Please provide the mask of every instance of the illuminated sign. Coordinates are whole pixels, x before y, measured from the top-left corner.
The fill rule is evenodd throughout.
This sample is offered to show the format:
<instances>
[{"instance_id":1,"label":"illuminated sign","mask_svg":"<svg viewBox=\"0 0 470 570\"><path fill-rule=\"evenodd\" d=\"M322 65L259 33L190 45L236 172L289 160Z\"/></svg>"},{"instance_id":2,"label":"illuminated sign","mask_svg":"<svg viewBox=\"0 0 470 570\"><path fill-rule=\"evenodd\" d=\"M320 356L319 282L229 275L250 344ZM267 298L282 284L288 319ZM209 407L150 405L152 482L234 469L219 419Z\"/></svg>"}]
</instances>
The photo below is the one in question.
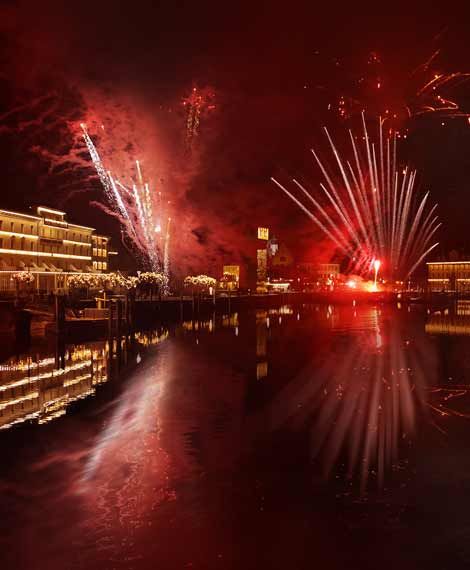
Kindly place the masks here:
<instances>
[{"instance_id":1,"label":"illuminated sign","mask_svg":"<svg viewBox=\"0 0 470 570\"><path fill-rule=\"evenodd\" d=\"M269 229L264 227L258 227L258 239L268 241L269 239Z\"/></svg>"}]
</instances>

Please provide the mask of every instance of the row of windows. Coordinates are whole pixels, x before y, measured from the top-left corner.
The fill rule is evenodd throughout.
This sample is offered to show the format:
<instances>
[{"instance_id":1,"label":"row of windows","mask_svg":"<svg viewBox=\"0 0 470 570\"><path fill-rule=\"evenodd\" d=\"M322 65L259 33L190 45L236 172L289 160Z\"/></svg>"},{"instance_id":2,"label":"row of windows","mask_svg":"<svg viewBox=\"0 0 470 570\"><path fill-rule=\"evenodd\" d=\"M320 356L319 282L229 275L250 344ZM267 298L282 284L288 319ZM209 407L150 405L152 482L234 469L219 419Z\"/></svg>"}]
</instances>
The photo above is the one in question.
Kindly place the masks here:
<instances>
[{"instance_id":1,"label":"row of windows","mask_svg":"<svg viewBox=\"0 0 470 570\"><path fill-rule=\"evenodd\" d=\"M428 274L430 278L463 278L470 277L470 264L463 264L456 266L444 266L438 265L428 266Z\"/></svg>"},{"instance_id":2,"label":"row of windows","mask_svg":"<svg viewBox=\"0 0 470 570\"><path fill-rule=\"evenodd\" d=\"M438 271L445 271L452 272L459 271L463 269L470 269L470 262L465 263L452 264L448 263L435 263L428 265L429 272Z\"/></svg>"},{"instance_id":3,"label":"row of windows","mask_svg":"<svg viewBox=\"0 0 470 570\"><path fill-rule=\"evenodd\" d=\"M67 239L72 241L76 241L86 243L90 243L91 233L83 234L79 232L72 231L60 228L56 228L44 226L41 229L40 235L45 237L49 237L55 239Z\"/></svg>"},{"instance_id":4,"label":"row of windows","mask_svg":"<svg viewBox=\"0 0 470 570\"><path fill-rule=\"evenodd\" d=\"M73 255L89 256L90 254L89 247L77 245L45 244L38 243L29 239L12 236L11 238L0 238L0 248L20 250L25 251L26 254L31 251L58 253Z\"/></svg>"},{"instance_id":5,"label":"row of windows","mask_svg":"<svg viewBox=\"0 0 470 570\"><path fill-rule=\"evenodd\" d=\"M0 230L21 233L36 235L36 232L34 224L28 224L11 222L7 222L3 220L0 220Z\"/></svg>"},{"instance_id":6,"label":"row of windows","mask_svg":"<svg viewBox=\"0 0 470 570\"><path fill-rule=\"evenodd\" d=\"M470 282L461 282L457 281L454 285L448 281L440 281L436 282L429 282L429 290L436 292L449 291L466 292L470 292Z\"/></svg>"},{"instance_id":7,"label":"row of windows","mask_svg":"<svg viewBox=\"0 0 470 570\"><path fill-rule=\"evenodd\" d=\"M93 269L103 270L106 271L107 269L107 262L101 262L93 261Z\"/></svg>"},{"instance_id":8,"label":"row of windows","mask_svg":"<svg viewBox=\"0 0 470 570\"><path fill-rule=\"evenodd\" d=\"M68 239L73 241L77 241L85 243L90 243L91 234L68 230L64 228L56 228L43 225L39 230L39 235L38 233L38 229L36 225L28 223L13 222L8 222L4 220L0 220L0 230L5 231L9 231L13 233L20 233L30 235L38 235L55 239ZM98 238L100 242L106 243L104 238Z\"/></svg>"},{"instance_id":9,"label":"row of windows","mask_svg":"<svg viewBox=\"0 0 470 570\"><path fill-rule=\"evenodd\" d=\"M93 248L93 256L96 257L106 257L107 253L106 249L98 248Z\"/></svg>"}]
</instances>

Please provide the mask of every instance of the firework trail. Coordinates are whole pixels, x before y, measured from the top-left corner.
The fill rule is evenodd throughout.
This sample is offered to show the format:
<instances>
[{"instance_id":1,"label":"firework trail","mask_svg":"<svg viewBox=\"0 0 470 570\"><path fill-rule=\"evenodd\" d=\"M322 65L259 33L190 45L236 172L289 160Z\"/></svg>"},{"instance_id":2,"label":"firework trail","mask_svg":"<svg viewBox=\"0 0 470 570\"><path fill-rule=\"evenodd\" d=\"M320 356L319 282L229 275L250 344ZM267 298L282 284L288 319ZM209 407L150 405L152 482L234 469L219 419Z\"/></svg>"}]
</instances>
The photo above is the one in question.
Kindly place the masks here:
<instances>
[{"instance_id":1,"label":"firework trail","mask_svg":"<svg viewBox=\"0 0 470 570\"><path fill-rule=\"evenodd\" d=\"M470 73L455 72L449 74L435 73L432 79L427 82L416 91L415 103L407 107L408 117L415 117L429 113L437 113L443 117L461 117L468 118L470 115L461 110L457 101L451 99L452 93L461 85L470 80Z\"/></svg>"},{"instance_id":2,"label":"firework trail","mask_svg":"<svg viewBox=\"0 0 470 570\"><path fill-rule=\"evenodd\" d=\"M201 117L205 111L209 111L214 109L215 105L211 102L214 95L209 89L198 89L197 87L193 87L190 95L183 100L183 106L187 109L186 124L186 129L185 142L186 152L190 153L192 151L195 140L199 136L199 132Z\"/></svg>"},{"instance_id":3,"label":"firework trail","mask_svg":"<svg viewBox=\"0 0 470 570\"><path fill-rule=\"evenodd\" d=\"M165 237L164 247L163 266L163 272L165 280L164 283L164 293L167 294L169 293L168 287L169 283L170 271L170 230L171 218L168 218L167 227L167 231Z\"/></svg>"},{"instance_id":4,"label":"firework trail","mask_svg":"<svg viewBox=\"0 0 470 570\"><path fill-rule=\"evenodd\" d=\"M92 160L107 197L110 202L115 204L121 215L127 219L129 219L129 215L115 184L110 172L107 172L104 167L98 152L91 139L87 131L86 127L82 122L81 127L83 131L83 136Z\"/></svg>"},{"instance_id":5,"label":"firework trail","mask_svg":"<svg viewBox=\"0 0 470 570\"><path fill-rule=\"evenodd\" d=\"M144 181L140 162L136 160L136 180L132 186L132 190L120 181L114 178L111 172L105 169L98 152L88 132L85 124L81 124L83 137L99 178L102 184L108 202L125 230L125 233L130 240L134 249L138 251L145 265L153 271L160 271L162 267L161 252L155 236L158 231L159 223L155 222L152 194L148 183Z\"/></svg>"},{"instance_id":6,"label":"firework trail","mask_svg":"<svg viewBox=\"0 0 470 570\"><path fill-rule=\"evenodd\" d=\"M401 67L399 72L386 65L378 53L372 52L368 55L367 60L353 61L348 58L344 61L335 59L335 71L331 85L327 88L333 95L333 100L329 100L328 109L336 114L341 119L346 120L360 114L364 108L373 109L376 115L387 116L390 122L399 133L402 128L404 137L408 121L427 116L443 119L448 118L470 117L461 107L458 101L461 90L470 79L470 73L458 71L444 72L440 69L438 63L441 50L437 48L423 63L403 74ZM337 73L341 69L341 76Z\"/></svg>"},{"instance_id":7,"label":"firework trail","mask_svg":"<svg viewBox=\"0 0 470 570\"><path fill-rule=\"evenodd\" d=\"M297 180L293 179L294 187L291 191L274 178L270 179L297 204L350 261L350 270L363 275L367 274L373 269L375 260L381 261L389 278L407 278L438 244L431 241L440 225L435 214L437 205L427 209L429 192L418 198L415 189L416 172L407 167L403 169L397 164L396 135L391 138L383 135L383 119L379 120L379 145L371 140L367 127L364 114L362 114L362 133L363 147L362 152L355 135L349 130L352 152L352 160L341 157L327 129L325 132L337 166L337 178L332 177L316 152L311 150L326 182L320 184L322 196L317 199Z\"/></svg>"}]
</instances>

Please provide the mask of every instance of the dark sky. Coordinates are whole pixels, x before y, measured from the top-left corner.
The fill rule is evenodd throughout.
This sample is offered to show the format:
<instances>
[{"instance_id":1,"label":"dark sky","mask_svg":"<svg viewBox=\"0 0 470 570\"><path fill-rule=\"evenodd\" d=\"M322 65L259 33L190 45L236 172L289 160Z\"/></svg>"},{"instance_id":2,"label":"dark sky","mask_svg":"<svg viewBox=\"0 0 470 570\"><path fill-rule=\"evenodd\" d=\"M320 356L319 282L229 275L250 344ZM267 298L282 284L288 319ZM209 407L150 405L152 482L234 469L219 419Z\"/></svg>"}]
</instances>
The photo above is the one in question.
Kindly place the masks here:
<instances>
[{"instance_id":1,"label":"dark sky","mask_svg":"<svg viewBox=\"0 0 470 570\"><path fill-rule=\"evenodd\" d=\"M1 7L0 144L3 172L1 206L22 209L36 203L59 204L79 222L95 224L119 240L118 223L90 203L103 198L99 183L81 163L67 169L57 157L69 155L74 142L71 124L95 115L110 123L128 147L159 158L175 206L181 259L190 267L217 266L248 253L254 226L264 224L304 255L319 247L322 237L293 204L269 183L270 176L299 176L317 186L320 176L308 153L310 146L323 149L322 125L327 124L338 137L357 122L358 110L366 107L372 114L386 98L399 108L413 90L412 70L425 61L436 48L442 50L436 63L445 72L470 71L470 48L466 29L470 9L456 3L435 7L434 3L365 3L267 2L89 1L71 2L47 1L3 2ZM427 116L402 127L409 129L409 138L399 151L418 168L421 188L430 189L446 230L440 235L444 250L456 247L470 249L466 231L470 172L470 127L465 118L446 118L444 128L440 116ZM217 108L202 117L195 156L189 160L181 151L186 119L180 102L193 85L210 88ZM346 121L327 109L342 94L354 101ZM470 85L463 84L453 94L463 111L470 112ZM379 72L383 85L379 94L367 86ZM372 68L366 64L372 51L380 56L381 66ZM135 114L142 129L127 128ZM360 76L366 77L365 87L356 88Z\"/></svg>"}]
</instances>

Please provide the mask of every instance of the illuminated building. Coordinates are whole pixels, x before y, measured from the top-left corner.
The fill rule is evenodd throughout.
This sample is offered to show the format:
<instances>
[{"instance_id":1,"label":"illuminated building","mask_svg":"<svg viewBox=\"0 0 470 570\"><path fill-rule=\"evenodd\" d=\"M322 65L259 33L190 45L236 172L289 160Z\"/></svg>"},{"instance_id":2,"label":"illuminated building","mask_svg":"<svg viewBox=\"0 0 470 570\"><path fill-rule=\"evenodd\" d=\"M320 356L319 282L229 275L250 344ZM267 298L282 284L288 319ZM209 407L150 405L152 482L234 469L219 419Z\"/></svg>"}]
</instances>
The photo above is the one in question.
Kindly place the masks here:
<instances>
[{"instance_id":1,"label":"illuminated building","mask_svg":"<svg viewBox=\"0 0 470 570\"><path fill-rule=\"evenodd\" d=\"M428 274L428 290L435 292L448 292L446 291L461 293L470 292L470 261L451 261L447 262L427 262Z\"/></svg>"},{"instance_id":2,"label":"illuminated building","mask_svg":"<svg viewBox=\"0 0 470 570\"><path fill-rule=\"evenodd\" d=\"M257 271L256 275L257 281L257 291L262 292L266 291L267 268L268 256L268 252L267 248L269 237L269 228L258 227L257 234L259 244L256 252L257 264Z\"/></svg>"},{"instance_id":3,"label":"illuminated building","mask_svg":"<svg viewBox=\"0 0 470 570\"><path fill-rule=\"evenodd\" d=\"M12 277L15 272L26 271L34 275L34 289L48 292L54 290L67 288L67 275L75 273L93 273L108 271L109 238L96 234L95 228L74 224L67 221L65 212L41 206L37 208L37 215L33 215L0 210L0 290L15 290L15 283Z\"/></svg>"},{"instance_id":4,"label":"illuminated building","mask_svg":"<svg viewBox=\"0 0 470 570\"><path fill-rule=\"evenodd\" d=\"M339 264L335 263L320 263L316 264L316 268L317 278L320 280L334 279L337 278L340 272L340 268Z\"/></svg>"},{"instance_id":5,"label":"illuminated building","mask_svg":"<svg viewBox=\"0 0 470 570\"><path fill-rule=\"evenodd\" d=\"M257 249L257 282L259 286L263 287L265 283L267 276L267 249Z\"/></svg>"},{"instance_id":6,"label":"illuminated building","mask_svg":"<svg viewBox=\"0 0 470 570\"><path fill-rule=\"evenodd\" d=\"M283 244L279 245L275 254L271 260L271 264L273 269L284 269L292 266L294 260L292 255L289 249Z\"/></svg>"},{"instance_id":7,"label":"illuminated building","mask_svg":"<svg viewBox=\"0 0 470 570\"><path fill-rule=\"evenodd\" d=\"M268 289L272 291L285 292L290 288L293 281L294 258L289 249L283 244L278 244L276 241L275 255L270 256L269 265L269 280Z\"/></svg>"},{"instance_id":8,"label":"illuminated building","mask_svg":"<svg viewBox=\"0 0 470 570\"><path fill-rule=\"evenodd\" d=\"M221 289L232 290L238 290L240 283L240 265L223 265L223 276L220 281L219 285Z\"/></svg>"},{"instance_id":9,"label":"illuminated building","mask_svg":"<svg viewBox=\"0 0 470 570\"><path fill-rule=\"evenodd\" d=\"M340 264L328 262L327 263L308 260L309 261L302 261L296 265L297 274L301 280L303 288L317 290L315 289L327 287L330 288L340 277Z\"/></svg>"},{"instance_id":10,"label":"illuminated building","mask_svg":"<svg viewBox=\"0 0 470 570\"><path fill-rule=\"evenodd\" d=\"M272 237L268 242L268 253L270 257L271 257L275 256L279 249L279 245L278 241L276 237Z\"/></svg>"},{"instance_id":11,"label":"illuminated building","mask_svg":"<svg viewBox=\"0 0 470 570\"><path fill-rule=\"evenodd\" d=\"M259 241L260 240L268 241L269 239L269 228L262 227L258 227L258 231L257 232Z\"/></svg>"}]
</instances>

